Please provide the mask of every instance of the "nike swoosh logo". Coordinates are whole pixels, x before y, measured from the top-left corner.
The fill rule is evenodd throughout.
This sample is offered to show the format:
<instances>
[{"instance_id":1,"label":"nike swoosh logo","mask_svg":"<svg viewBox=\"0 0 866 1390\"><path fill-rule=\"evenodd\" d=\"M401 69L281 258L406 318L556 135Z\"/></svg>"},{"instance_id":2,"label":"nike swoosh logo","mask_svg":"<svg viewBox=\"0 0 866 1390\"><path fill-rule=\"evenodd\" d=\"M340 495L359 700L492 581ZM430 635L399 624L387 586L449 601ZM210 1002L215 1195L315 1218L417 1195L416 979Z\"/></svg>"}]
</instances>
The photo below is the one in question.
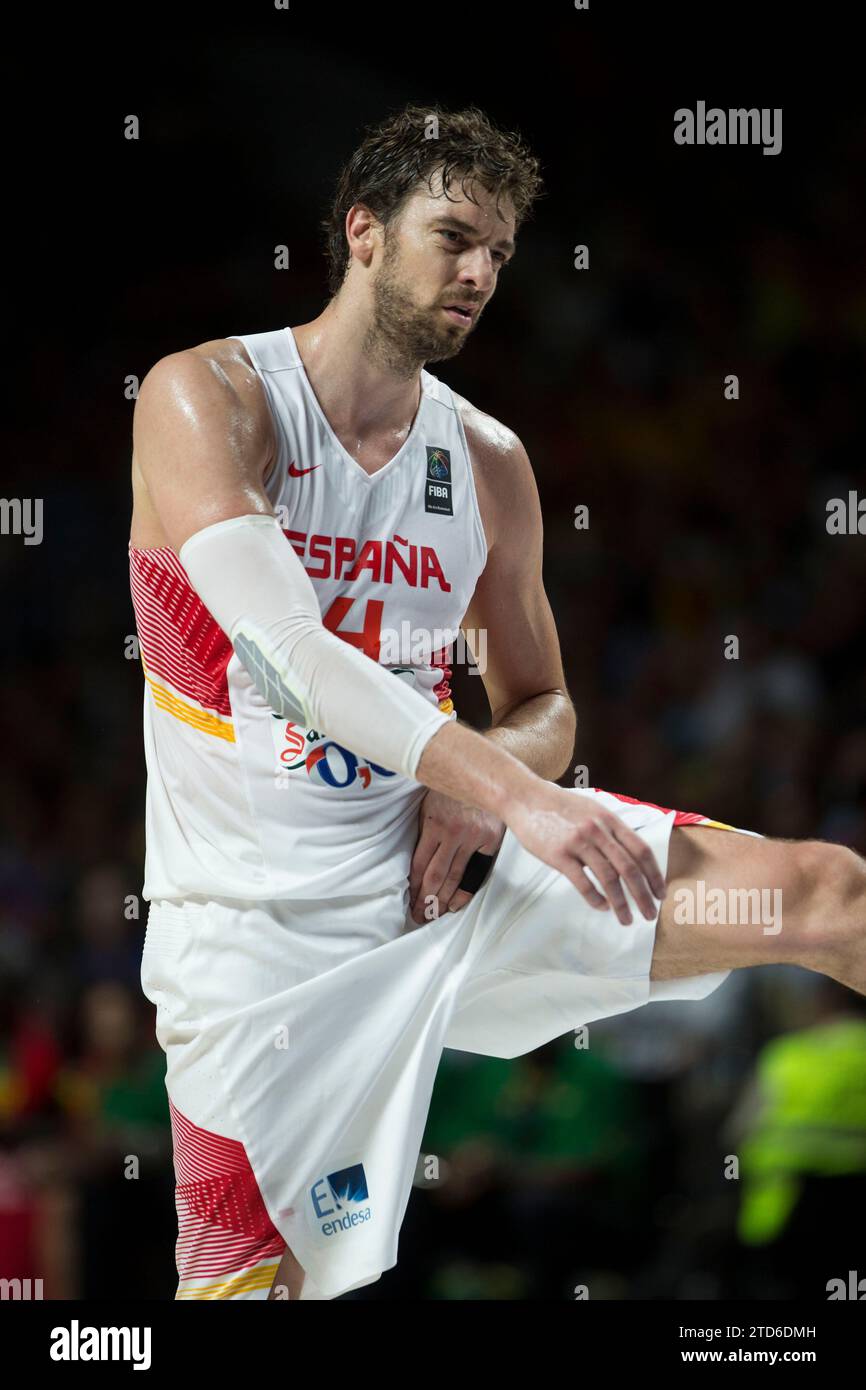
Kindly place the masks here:
<instances>
[{"instance_id":1,"label":"nike swoosh logo","mask_svg":"<svg viewBox=\"0 0 866 1390\"><path fill-rule=\"evenodd\" d=\"M312 471L322 465L315 465L309 468L302 469L298 469L293 461L291 461L288 467L289 476L300 477Z\"/></svg>"}]
</instances>

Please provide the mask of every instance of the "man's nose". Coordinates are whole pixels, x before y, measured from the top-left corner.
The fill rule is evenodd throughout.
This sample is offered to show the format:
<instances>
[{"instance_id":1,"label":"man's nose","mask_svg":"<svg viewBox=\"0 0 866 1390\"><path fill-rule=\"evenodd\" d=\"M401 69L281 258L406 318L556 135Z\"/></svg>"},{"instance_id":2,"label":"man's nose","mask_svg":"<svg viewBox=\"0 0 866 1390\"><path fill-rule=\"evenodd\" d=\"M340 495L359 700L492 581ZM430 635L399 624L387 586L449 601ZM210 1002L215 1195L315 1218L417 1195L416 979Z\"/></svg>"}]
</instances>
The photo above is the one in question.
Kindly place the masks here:
<instances>
[{"instance_id":1,"label":"man's nose","mask_svg":"<svg viewBox=\"0 0 866 1390\"><path fill-rule=\"evenodd\" d=\"M483 247L476 247L461 260L459 275L460 283L464 285L473 284L479 292L488 293L495 283L495 269L490 251Z\"/></svg>"}]
</instances>

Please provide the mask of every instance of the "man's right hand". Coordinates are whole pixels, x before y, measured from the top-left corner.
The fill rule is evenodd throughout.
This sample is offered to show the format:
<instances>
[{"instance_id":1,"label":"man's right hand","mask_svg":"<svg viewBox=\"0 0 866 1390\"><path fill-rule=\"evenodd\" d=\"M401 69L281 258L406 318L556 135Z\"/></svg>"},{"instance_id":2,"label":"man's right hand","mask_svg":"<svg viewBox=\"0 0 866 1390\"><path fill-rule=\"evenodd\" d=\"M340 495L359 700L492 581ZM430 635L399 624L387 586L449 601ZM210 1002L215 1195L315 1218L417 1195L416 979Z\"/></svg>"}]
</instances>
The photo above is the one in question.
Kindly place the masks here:
<instances>
[{"instance_id":1,"label":"man's right hand","mask_svg":"<svg viewBox=\"0 0 866 1390\"><path fill-rule=\"evenodd\" d=\"M545 863L563 873L591 906L600 910L613 909L623 926L633 922L623 888L625 882L645 917L652 920L659 913L652 896L660 900L665 894L665 880L650 847L617 816L598 804L595 800L537 778L538 785L527 788L503 818L524 847ZM599 892L586 874L589 868L602 886L606 897Z\"/></svg>"},{"instance_id":2,"label":"man's right hand","mask_svg":"<svg viewBox=\"0 0 866 1390\"><path fill-rule=\"evenodd\" d=\"M661 900L665 891L664 877L649 847L619 818L599 805L595 798L564 789L538 776L511 754L458 720L451 720L434 733L423 750L416 773L417 780L467 804L480 807L504 821L530 853L565 875L590 905L602 911L612 908L623 925L631 925L632 919L622 884L626 883L644 915L650 920L658 916L652 895ZM586 875L590 869L605 890L601 894Z\"/></svg>"}]
</instances>

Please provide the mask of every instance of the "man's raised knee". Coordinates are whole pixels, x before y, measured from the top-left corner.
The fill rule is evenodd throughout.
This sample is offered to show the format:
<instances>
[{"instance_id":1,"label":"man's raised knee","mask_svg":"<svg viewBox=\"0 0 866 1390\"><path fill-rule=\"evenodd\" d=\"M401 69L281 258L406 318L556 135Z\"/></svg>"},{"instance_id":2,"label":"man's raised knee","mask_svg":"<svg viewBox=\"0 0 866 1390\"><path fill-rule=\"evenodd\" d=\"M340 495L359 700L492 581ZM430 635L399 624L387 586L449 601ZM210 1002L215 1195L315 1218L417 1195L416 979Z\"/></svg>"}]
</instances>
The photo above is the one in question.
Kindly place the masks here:
<instances>
[{"instance_id":1,"label":"man's raised knee","mask_svg":"<svg viewBox=\"0 0 866 1390\"><path fill-rule=\"evenodd\" d=\"M866 860L849 847L836 844L824 846L835 852L825 858L825 866L828 890L833 906L833 922L831 930L836 942L846 954L853 950L862 954L866 951Z\"/></svg>"},{"instance_id":2,"label":"man's raised knee","mask_svg":"<svg viewBox=\"0 0 866 1390\"><path fill-rule=\"evenodd\" d=\"M782 910L784 919L786 896L793 907L795 944L799 963L822 965L827 959L847 955L853 947L863 949L866 930L866 862L853 850L840 844L814 840L792 845L782 875Z\"/></svg>"}]
</instances>

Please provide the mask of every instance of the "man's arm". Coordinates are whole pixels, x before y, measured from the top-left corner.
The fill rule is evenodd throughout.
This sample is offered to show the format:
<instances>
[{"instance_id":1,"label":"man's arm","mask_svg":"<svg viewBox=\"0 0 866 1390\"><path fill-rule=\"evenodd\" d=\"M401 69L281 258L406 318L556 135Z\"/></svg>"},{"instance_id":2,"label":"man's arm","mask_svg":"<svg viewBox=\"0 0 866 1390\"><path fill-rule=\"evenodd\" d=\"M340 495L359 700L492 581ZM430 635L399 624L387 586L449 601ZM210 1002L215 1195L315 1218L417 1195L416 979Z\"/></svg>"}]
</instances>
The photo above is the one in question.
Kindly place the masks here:
<instances>
[{"instance_id":1,"label":"man's arm","mask_svg":"<svg viewBox=\"0 0 866 1390\"><path fill-rule=\"evenodd\" d=\"M526 450L515 435L506 456L497 459L495 486L484 492L491 506L494 541L461 627L469 642L473 634L485 633L485 667L481 674L491 711L492 725L483 736L516 757L543 778L555 781L569 766L574 748L576 715L566 687L556 626L542 580L543 522L537 487Z\"/></svg>"},{"instance_id":2,"label":"man's arm","mask_svg":"<svg viewBox=\"0 0 866 1390\"><path fill-rule=\"evenodd\" d=\"M361 755L410 776L440 785L458 798L495 804L504 820L511 799L526 792L532 775L506 752L492 760L479 735L461 727L373 660L323 627L315 591L301 561L282 534L261 480L272 452L272 419L254 368L235 363L230 370L204 352L180 352L160 360L143 381L133 419L133 450L166 539L181 558L194 588L234 645L235 651L272 709L326 731ZM418 770L418 763L432 738L444 735L455 751Z\"/></svg>"},{"instance_id":3,"label":"man's arm","mask_svg":"<svg viewBox=\"0 0 866 1390\"><path fill-rule=\"evenodd\" d=\"M664 884L650 849L615 816L540 779L511 754L470 729L446 719L421 696L354 647L324 629L312 584L293 548L285 542L262 484L270 437L264 398L254 371L229 376L224 367L204 354L185 351L160 360L143 381L134 416L134 454L169 545L180 555L194 588L230 640L263 697L278 714L298 703L309 726L321 728L363 756L400 771L456 799L502 817L529 851L566 875L590 905L604 909L609 905L583 871L590 867L623 923L632 920L619 879L623 877L647 917L656 915L647 881L660 897Z\"/></svg>"},{"instance_id":4,"label":"man's arm","mask_svg":"<svg viewBox=\"0 0 866 1390\"><path fill-rule=\"evenodd\" d=\"M554 781L571 762L577 718L566 688L555 624L542 581L543 524L538 493L528 456L517 435L463 401L464 421L488 544L487 561L460 627L478 663L492 715L492 726L481 736L511 754L543 778ZM506 829L502 817L455 804L439 792L429 792L420 808L418 837L409 873L412 919L421 924L435 899L437 913L460 910L472 894L459 886L473 853L496 854Z\"/></svg>"}]
</instances>

